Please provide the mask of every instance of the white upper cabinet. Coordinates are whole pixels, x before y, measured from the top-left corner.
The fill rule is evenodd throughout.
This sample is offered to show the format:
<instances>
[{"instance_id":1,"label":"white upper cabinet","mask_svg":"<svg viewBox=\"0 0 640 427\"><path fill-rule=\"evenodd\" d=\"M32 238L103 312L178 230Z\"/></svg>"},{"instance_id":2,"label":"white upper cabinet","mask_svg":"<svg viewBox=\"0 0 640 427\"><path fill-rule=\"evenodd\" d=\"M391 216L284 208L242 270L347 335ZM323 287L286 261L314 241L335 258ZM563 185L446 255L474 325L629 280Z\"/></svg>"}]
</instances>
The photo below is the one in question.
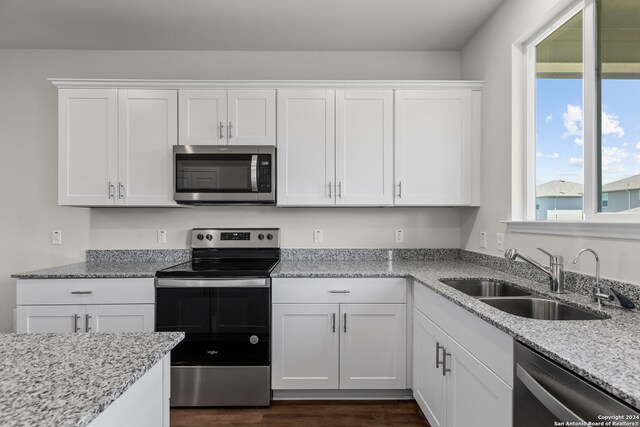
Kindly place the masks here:
<instances>
[{"instance_id":1,"label":"white upper cabinet","mask_svg":"<svg viewBox=\"0 0 640 427\"><path fill-rule=\"evenodd\" d=\"M479 132L475 132L477 124L479 103L474 98L480 94L467 89L431 89L427 90L396 90L395 141L395 204L412 206L427 205L478 205L477 194L479 169L477 165L479 154Z\"/></svg>"},{"instance_id":2,"label":"white upper cabinet","mask_svg":"<svg viewBox=\"0 0 640 427\"><path fill-rule=\"evenodd\" d=\"M335 198L335 108L335 90L280 90L278 94L278 139L277 162L278 205L333 205Z\"/></svg>"},{"instance_id":3,"label":"white upper cabinet","mask_svg":"<svg viewBox=\"0 0 640 427\"><path fill-rule=\"evenodd\" d=\"M278 92L278 206L380 206L393 205L393 90L284 90Z\"/></svg>"},{"instance_id":4,"label":"white upper cabinet","mask_svg":"<svg viewBox=\"0 0 640 427\"><path fill-rule=\"evenodd\" d=\"M172 146L177 143L177 90L79 89L61 89L59 95L59 204L75 206L177 206L173 199L172 170Z\"/></svg>"},{"instance_id":5,"label":"white upper cabinet","mask_svg":"<svg viewBox=\"0 0 640 427\"><path fill-rule=\"evenodd\" d=\"M179 91L179 140L181 145L276 145L276 112L275 89L255 90L250 89L242 90L207 89L185 89Z\"/></svg>"},{"instance_id":6,"label":"white upper cabinet","mask_svg":"<svg viewBox=\"0 0 640 427\"><path fill-rule=\"evenodd\" d=\"M119 182L117 191L120 204L140 206L149 205L169 205L175 203L173 199L172 146L177 142L177 91L157 90L120 90L118 111L119 115L118 162L118 172Z\"/></svg>"},{"instance_id":7,"label":"white upper cabinet","mask_svg":"<svg viewBox=\"0 0 640 427\"><path fill-rule=\"evenodd\" d=\"M117 182L117 145L118 131L117 110L118 89L60 89L59 94L59 186L58 201L60 205L114 205L116 201L115 194Z\"/></svg>"},{"instance_id":8,"label":"white upper cabinet","mask_svg":"<svg viewBox=\"0 0 640 427\"><path fill-rule=\"evenodd\" d=\"M380 206L393 204L393 90L336 90L336 205L371 205Z\"/></svg>"},{"instance_id":9,"label":"white upper cabinet","mask_svg":"<svg viewBox=\"0 0 640 427\"><path fill-rule=\"evenodd\" d=\"M227 90L188 90L179 90L179 144L184 145L227 145L226 133L227 119Z\"/></svg>"}]
</instances>

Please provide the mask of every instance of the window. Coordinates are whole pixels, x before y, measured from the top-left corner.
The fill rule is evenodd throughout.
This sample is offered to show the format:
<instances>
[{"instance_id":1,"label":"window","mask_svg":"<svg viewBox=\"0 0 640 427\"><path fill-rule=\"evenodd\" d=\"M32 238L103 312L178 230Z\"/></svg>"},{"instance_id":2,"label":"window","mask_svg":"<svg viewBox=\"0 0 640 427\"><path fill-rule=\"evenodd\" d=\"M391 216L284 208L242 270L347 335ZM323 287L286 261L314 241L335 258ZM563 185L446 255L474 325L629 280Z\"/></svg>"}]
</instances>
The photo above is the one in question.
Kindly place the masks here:
<instances>
[{"instance_id":1,"label":"window","mask_svg":"<svg viewBox=\"0 0 640 427\"><path fill-rule=\"evenodd\" d=\"M599 221L640 220L640 104L640 31L640 0L584 0L527 44L528 90L527 143L529 147L527 203L527 219L546 220Z\"/></svg>"}]
</instances>

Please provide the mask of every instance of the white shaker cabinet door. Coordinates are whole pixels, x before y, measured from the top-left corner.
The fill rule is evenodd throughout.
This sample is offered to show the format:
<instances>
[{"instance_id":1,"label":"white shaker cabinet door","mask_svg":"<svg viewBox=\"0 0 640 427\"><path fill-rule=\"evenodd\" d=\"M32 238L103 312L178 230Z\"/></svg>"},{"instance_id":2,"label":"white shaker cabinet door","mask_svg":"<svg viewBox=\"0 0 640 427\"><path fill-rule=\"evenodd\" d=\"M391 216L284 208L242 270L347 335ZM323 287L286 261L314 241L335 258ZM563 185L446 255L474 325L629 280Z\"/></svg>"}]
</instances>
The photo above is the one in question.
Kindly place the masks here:
<instances>
[{"instance_id":1,"label":"white shaker cabinet door","mask_svg":"<svg viewBox=\"0 0 640 427\"><path fill-rule=\"evenodd\" d=\"M340 389L406 389L406 304L340 304L340 329L341 334L340 349Z\"/></svg>"},{"instance_id":2,"label":"white shaker cabinet door","mask_svg":"<svg viewBox=\"0 0 640 427\"><path fill-rule=\"evenodd\" d=\"M228 114L227 137L229 145L276 145L276 92L274 88L265 90L228 90Z\"/></svg>"},{"instance_id":3,"label":"white shaker cabinet door","mask_svg":"<svg viewBox=\"0 0 640 427\"><path fill-rule=\"evenodd\" d=\"M273 390L284 389L338 389L339 331L339 304L273 304L272 339L272 386Z\"/></svg>"},{"instance_id":4,"label":"white shaker cabinet door","mask_svg":"<svg viewBox=\"0 0 640 427\"><path fill-rule=\"evenodd\" d=\"M396 90L395 143L395 172L396 176L395 205L470 205L472 201L471 193L473 172L471 159L476 148L472 146L472 125L473 121L471 91L462 89L448 90Z\"/></svg>"},{"instance_id":5,"label":"white shaker cabinet door","mask_svg":"<svg viewBox=\"0 0 640 427\"><path fill-rule=\"evenodd\" d=\"M278 206L297 206L312 205L319 206L335 204L335 94L333 90L278 90L278 129L277 163L278 171Z\"/></svg>"},{"instance_id":6,"label":"white shaker cabinet door","mask_svg":"<svg viewBox=\"0 0 640 427\"><path fill-rule=\"evenodd\" d=\"M59 176L58 202L61 205L107 206L116 204L118 118L117 113L117 89L60 89L58 101L59 117Z\"/></svg>"},{"instance_id":7,"label":"white shaker cabinet door","mask_svg":"<svg viewBox=\"0 0 640 427\"><path fill-rule=\"evenodd\" d=\"M179 145L227 145L227 90L202 89L196 90L183 89L179 91Z\"/></svg>"},{"instance_id":8,"label":"white shaker cabinet door","mask_svg":"<svg viewBox=\"0 0 640 427\"><path fill-rule=\"evenodd\" d=\"M119 97L118 186L117 191L118 205L150 206L176 205L173 198L172 146L177 143L177 90L119 90Z\"/></svg>"},{"instance_id":9,"label":"white shaker cabinet door","mask_svg":"<svg viewBox=\"0 0 640 427\"><path fill-rule=\"evenodd\" d=\"M84 332L85 328L84 322L85 318L85 306L81 305L42 305L38 306L17 306L17 333L61 333Z\"/></svg>"},{"instance_id":10,"label":"white shaker cabinet door","mask_svg":"<svg viewBox=\"0 0 640 427\"><path fill-rule=\"evenodd\" d=\"M418 310L414 308L413 375L413 396L432 427L447 427L447 377L443 374L442 365L443 347L447 347L448 335Z\"/></svg>"},{"instance_id":11,"label":"white shaker cabinet door","mask_svg":"<svg viewBox=\"0 0 640 427\"><path fill-rule=\"evenodd\" d=\"M368 205L379 206L393 205L393 90L336 90L336 205L364 206Z\"/></svg>"},{"instance_id":12,"label":"white shaker cabinet door","mask_svg":"<svg viewBox=\"0 0 640 427\"><path fill-rule=\"evenodd\" d=\"M85 321L87 326L86 331L89 332L154 332L154 304L124 304L122 305L90 305L86 306L86 310Z\"/></svg>"},{"instance_id":13,"label":"white shaker cabinet door","mask_svg":"<svg viewBox=\"0 0 640 427\"><path fill-rule=\"evenodd\" d=\"M512 388L504 382L476 358L454 340L450 339L447 348L447 368L452 370L446 374L450 376L447 394L448 404L447 425L451 427L464 427L472 425L479 425L495 427L512 427Z\"/></svg>"}]
</instances>

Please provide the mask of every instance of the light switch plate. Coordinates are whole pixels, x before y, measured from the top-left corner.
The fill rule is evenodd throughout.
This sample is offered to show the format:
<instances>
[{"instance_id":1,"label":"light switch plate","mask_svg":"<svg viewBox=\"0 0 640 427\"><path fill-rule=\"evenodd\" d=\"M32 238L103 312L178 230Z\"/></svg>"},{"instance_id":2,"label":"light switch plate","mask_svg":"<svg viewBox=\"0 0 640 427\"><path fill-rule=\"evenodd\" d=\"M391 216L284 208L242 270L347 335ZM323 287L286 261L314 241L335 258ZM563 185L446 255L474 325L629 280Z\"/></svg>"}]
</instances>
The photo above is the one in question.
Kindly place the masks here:
<instances>
[{"instance_id":1,"label":"light switch plate","mask_svg":"<svg viewBox=\"0 0 640 427\"><path fill-rule=\"evenodd\" d=\"M396 229L395 232L395 243L403 243L404 241L404 236L403 229Z\"/></svg>"},{"instance_id":2,"label":"light switch plate","mask_svg":"<svg viewBox=\"0 0 640 427\"><path fill-rule=\"evenodd\" d=\"M158 231L157 229L157 243L162 244L166 243L167 241L167 231L163 229L159 229Z\"/></svg>"},{"instance_id":3,"label":"light switch plate","mask_svg":"<svg viewBox=\"0 0 640 427\"><path fill-rule=\"evenodd\" d=\"M480 248L487 248L487 233L485 232L480 232Z\"/></svg>"},{"instance_id":4,"label":"light switch plate","mask_svg":"<svg viewBox=\"0 0 640 427\"><path fill-rule=\"evenodd\" d=\"M497 233L496 247L497 251L503 251L504 249L504 233Z\"/></svg>"},{"instance_id":5,"label":"light switch plate","mask_svg":"<svg viewBox=\"0 0 640 427\"><path fill-rule=\"evenodd\" d=\"M316 243L322 243L323 239L323 234L322 230L318 229L314 229L316 230L313 230L313 242Z\"/></svg>"}]
</instances>

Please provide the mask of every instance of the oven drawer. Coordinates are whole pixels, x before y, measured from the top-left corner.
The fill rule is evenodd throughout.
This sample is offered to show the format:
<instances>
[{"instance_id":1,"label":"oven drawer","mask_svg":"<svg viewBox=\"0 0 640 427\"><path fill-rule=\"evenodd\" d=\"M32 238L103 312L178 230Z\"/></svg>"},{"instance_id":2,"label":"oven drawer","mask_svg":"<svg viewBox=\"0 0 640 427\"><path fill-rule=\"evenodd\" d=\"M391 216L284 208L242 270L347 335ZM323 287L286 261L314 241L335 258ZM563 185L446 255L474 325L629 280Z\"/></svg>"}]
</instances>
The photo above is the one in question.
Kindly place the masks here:
<instances>
[{"instance_id":1,"label":"oven drawer","mask_svg":"<svg viewBox=\"0 0 640 427\"><path fill-rule=\"evenodd\" d=\"M272 283L272 303L399 303L404 304L406 300L406 279L402 278L273 278Z\"/></svg>"},{"instance_id":2,"label":"oven drawer","mask_svg":"<svg viewBox=\"0 0 640 427\"><path fill-rule=\"evenodd\" d=\"M155 297L154 278L106 278L104 279L23 279L17 281L17 305L50 305L83 304L133 304L154 303Z\"/></svg>"}]
</instances>

